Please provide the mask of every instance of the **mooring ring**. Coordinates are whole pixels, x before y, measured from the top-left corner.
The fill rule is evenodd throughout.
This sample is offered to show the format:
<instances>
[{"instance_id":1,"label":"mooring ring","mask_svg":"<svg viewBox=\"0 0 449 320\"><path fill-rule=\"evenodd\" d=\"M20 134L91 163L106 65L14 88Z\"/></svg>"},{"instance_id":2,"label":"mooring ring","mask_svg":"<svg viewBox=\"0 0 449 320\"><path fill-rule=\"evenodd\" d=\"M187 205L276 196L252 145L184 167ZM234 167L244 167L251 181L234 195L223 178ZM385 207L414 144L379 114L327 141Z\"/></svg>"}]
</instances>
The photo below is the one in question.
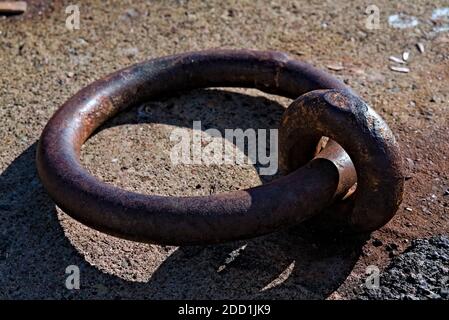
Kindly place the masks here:
<instances>
[{"instance_id":1,"label":"mooring ring","mask_svg":"<svg viewBox=\"0 0 449 320\"><path fill-rule=\"evenodd\" d=\"M357 189L353 195L352 207L342 218L341 224L349 231L367 232L378 229L390 220L397 210L402 200L404 177L402 170L402 161L398 145L392 132L387 125L377 113L358 97L345 90L317 90L302 95L291 104L283 115L279 131L279 162L281 169L285 172L291 172L307 163L312 156L319 140L325 136L338 142L349 155L357 171Z\"/></svg>"},{"instance_id":2,"label":"mooring ring","mask_svg":"<svg viewBox=\"0 0 449 320\"><path fill-rule=\"evenodd\" d=\"M39 175L45 187L56 204L68 214L83 223L98 230L130 240L173 245L214 243L253 237L271 232L283 227L298 223L315 215L346 191L340 188L342 179L353 183L356 179L353 166L342 149L338 146L326 159L317 158L290 174L271 183L246 190L201 197L167 197L134 193L102 182L89 174L81 165L79 159L81 146L98 127L121 110L163 95L169 95L177 91L213 86L224 87L228 86L256 88L262 91L292 98L296 98L307 92L320 89L351 90L341 82L329 75L305 63L293 60L283 53L240 50L211 50L207 51L182 54L150 60L119 71L93 83L80 91L59 108L47 124L40 139L37 152L37 166ZM348 165L341 169L336 166L343 158Z\"/></svg>"}]
</instances>

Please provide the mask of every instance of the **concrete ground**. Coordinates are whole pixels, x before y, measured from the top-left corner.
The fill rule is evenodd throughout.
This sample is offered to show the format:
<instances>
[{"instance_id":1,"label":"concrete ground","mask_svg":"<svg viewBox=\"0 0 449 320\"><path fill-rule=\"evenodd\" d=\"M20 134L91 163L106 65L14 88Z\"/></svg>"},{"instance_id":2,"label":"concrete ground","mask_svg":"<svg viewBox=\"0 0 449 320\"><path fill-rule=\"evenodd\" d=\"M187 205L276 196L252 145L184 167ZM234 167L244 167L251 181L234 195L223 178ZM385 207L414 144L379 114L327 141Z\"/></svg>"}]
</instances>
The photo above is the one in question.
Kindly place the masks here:
<instances>
[{"instance_id":1,"label":"concrete ground","mask_svg":"<svg viewBox=\"0 0 449 320\"><path fill-rule=\"evenodd\" d=\"M62 298L73 299L101 298L172 299L224 298L263 299L355 299L364 282L366 266L374 265L383 270L416 239L449 234L449 133L448 129L449 33L446 29L449 17L436 14L449 5L446 1L417 0L412 2L376 0L375 4L379 9L380 29L366 29L366 1L177 1L91 1L80 4L80 30L67 30L65 9L71 1L29 1L28 10L23 16L0 17L0 175L0 299ZM73 220L55 206L40 183L35 167L36 142L47 121L62 103L87 84L113 71L146 59L182 52L217 47L279 50L329 71L346 82L382 115L395 133L401 145L408 176L403 204L392 221L368 237L320 240L301 226L251 240L206 247L170 247L130 242L99 233ZM184 93L137 107L117 117L90 139L83 148L82 161L92 174L107 182L133 191L165 195L203 195L254 186L264 182L253 166L172 166L169 156L171 130L177 127L191 128L193 120L201 120L206 127L225 128L275 128L289 100L242 89L212 89ZM67 290L65 268L73 264L80 268L80 290ZM409 50L408 73L390 71L389 55L399 56ZM418 25L405 28L389 25L388 18L400 13L416 17ZM422 43L425 51L421 54L416 43Z\"/></svg>"}]
</instances>

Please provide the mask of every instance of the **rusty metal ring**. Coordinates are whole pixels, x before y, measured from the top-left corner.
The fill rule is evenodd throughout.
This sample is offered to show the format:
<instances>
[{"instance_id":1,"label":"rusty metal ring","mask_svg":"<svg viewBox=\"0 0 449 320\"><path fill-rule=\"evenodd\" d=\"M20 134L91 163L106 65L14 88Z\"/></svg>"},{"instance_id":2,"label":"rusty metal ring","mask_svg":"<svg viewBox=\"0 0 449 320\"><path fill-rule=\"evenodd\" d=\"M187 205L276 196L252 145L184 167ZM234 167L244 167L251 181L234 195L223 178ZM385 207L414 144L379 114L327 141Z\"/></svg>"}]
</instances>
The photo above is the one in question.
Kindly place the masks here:
<instances>
[{"instance_id":1,"label":"rusty metal ring","mask_svg":"<svg viewBox=\"0 0 449 320\"><path fill-rule=\"evenodd\" d=\"M303 95L294 101L284 113L279 130L279 142L280 146L279 163L282 170L286 172L291 172L308 162L314 151L321 137L325 136L338 142L349 155L357 171L357 189L353 197L351 210L347 210L342 223L348 230L363 232L376 230L389 221L397 210L402 199L404 180L400 150L393 134L381 117L370 107L358 97L345 90L316 90Z\"/></svg>"},{"instance_id":2,"label":"rusty metal ring","mask_svg":"<svg viewBox=\"0 0 449 320\"><path fill-rule=\"evenodd\" d=\"M288 175L268 184L245 190L202 197L167 197L130 192L102 182L89 174L81 165L79 159L81 146L94 131L108 119L126 108L163 95L169 95L177 91L212 86L228 86L249 87L291 98L295 98L309 91L320 89L335 89L350 90L344 84L327 74L305 63L293 60L283 53L240 50L212 50L200 52L183 54L150 60L119 71L93 83L80 91L61 106L46 125L39 142L37 152L37 169L43 184L56 204L72 217L93 228L117 236L136 241L178 245L183 244L206 244L253 237L271 232L283 227L301 222L317 214L348 190L343 187L355 182L355 171L345 152L337 145L325 158L317 158ZM338 167L342 162L346 165Z\"/></svg>"}]
</instances>

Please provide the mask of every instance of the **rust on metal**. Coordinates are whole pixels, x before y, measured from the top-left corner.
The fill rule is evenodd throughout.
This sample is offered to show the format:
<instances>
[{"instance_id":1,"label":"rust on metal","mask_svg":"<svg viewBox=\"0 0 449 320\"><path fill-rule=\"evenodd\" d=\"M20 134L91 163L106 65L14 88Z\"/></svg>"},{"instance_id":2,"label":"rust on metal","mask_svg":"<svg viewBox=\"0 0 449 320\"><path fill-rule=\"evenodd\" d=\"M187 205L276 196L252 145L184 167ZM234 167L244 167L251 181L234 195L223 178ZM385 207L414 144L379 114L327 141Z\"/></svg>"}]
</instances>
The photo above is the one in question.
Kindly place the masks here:
<instances>
[{"instance_id":1,"label":"rust on metal","mask_svg":"<svg viewBox=\"0 0 449 320\"><path fill-rule=\"evenodd\" d=\"M352 196L353 207L342 218L342 222L348 230L364 232L378 229L390 220L397 210L402 198L404 179L399 148L391 130L378 114L358 97L344 90L316 90L303 95L293 102L284 113L279 130L279 163L284 172L290 172L306 164L321 137L325 136L338 142L349 155L357 171L357 189Z\"/></svg>"},{"instance_id":2,"label":"rust on metal","mask_svg":"<svg viewBox=\"0 0 449 320\"><path fill-rule=\"evenodd\" d=\"M210 50L183 54L149 60L119 71L93 83L80 91L59 108L47 124L40 139L37 152L37 166L39 175L47 191L58 206L77 220L98 230L131 240L172 245L205 244L255 237L298 223L316 216L344 196L357 179L356 170L362 184L355 194L355 207L348 222L355 230L368 231L383 224L391 217L401 198L402 189L400 160L396 142L388 128L346 85L329 75L305 63L291 59L285 53L243 50ZM140 194L124 190L96 179L81 166L79 159L81 146L96 129L118 112L136 104L180 91L211 86L256 88L262 91L296 99L286 112L280 130L281 157L289 174L270 183L253 188L209 196L173 197ZM342 147L331 141L315 159L313 150L322 134L341 142ZM373 213L372 204L376 196L385 196L374 203L380 204L376 218L367 215ZM302 112L308 113L309 124L301 123ZM356 165L356 169L343 148L348 150ZM383 189L395 192L390 195L377 191ZM336 131L344 129L341 133L335 132L330 126L337 125ZM351 137L344 134L355 135L354 146ZM368 133L356 130L373 129ZM345 125L346 121L357 122Z\"/></svg>"}]
</instances>

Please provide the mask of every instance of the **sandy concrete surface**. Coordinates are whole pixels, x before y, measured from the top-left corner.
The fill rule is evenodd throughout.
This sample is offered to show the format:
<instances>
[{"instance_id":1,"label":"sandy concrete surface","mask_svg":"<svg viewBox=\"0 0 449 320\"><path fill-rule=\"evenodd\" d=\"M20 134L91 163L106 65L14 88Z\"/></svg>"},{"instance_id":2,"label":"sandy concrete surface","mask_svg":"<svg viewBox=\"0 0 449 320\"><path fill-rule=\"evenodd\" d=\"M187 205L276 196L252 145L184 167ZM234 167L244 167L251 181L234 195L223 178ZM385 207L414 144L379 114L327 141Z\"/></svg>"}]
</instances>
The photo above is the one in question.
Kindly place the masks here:
<instances>
[{"instance_id":1,"label":"sandy concrete surface","mask_svg":"<svg viewBox=\"0 0 449 320\"><path fill-rule=\"evenodd\" d=\"M370 31L365 27L367 1L178 1L89 1L80 5L80 30L67 30L65 9L70 2L29 1L27 13L22 16L0 17L0 174L0 298L137 299L203 298L288 299L339 299L356 298L369 264L383 269L415 239L448 234L449 230L449 137L448 124L449 98L449 32L438 31L445 21L430 19L434 10L448 5L447 1L374 1L380 10L380 29ZM87 84L113 71L149 58L188 51L218 47L280 50L324 69L341 64L344 69L331 72L354 88L389 124L401 144L408 176L403 204L393 220L370 236L341 239L320 239L301 226L252 240L207 247L170 247L129 242L99 233L73 220L55 206L41 185L35 169L36 142L46 122L62 103ZM270 179L260 178L254 166L173 166L170 161L170 132L177 127L191 128L193 120L201 120L206 128L275 128L289 100L242 89L214 89L189 92L139 106L118 116L88 141L82 151L82 161L92 174L107 182L130 190L165 195L202 195L258 185ZM401 12L418 18L418 26L400 30L388 25L388 16ZM409 74L390 71L389 55L399 55L410 50ZM67 290L65 268L73 264L80 268L81 290ZM425 53L417 51L417 42L424 44Z\"/></svg>"}]
</instances>

